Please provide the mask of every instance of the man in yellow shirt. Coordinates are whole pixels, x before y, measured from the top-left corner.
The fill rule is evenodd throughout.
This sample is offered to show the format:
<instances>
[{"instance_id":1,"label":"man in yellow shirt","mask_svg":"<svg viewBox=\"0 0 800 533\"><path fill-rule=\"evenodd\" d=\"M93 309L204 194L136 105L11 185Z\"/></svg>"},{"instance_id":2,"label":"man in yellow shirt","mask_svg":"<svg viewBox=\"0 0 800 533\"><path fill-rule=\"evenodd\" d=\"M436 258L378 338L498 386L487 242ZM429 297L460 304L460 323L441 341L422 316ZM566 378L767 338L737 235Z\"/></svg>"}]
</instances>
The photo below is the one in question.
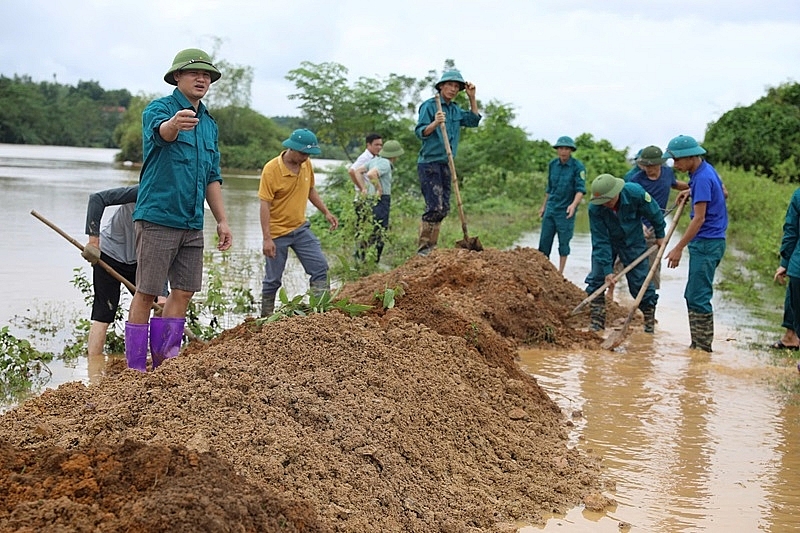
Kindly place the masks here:
<instances>
[{"instance_id":1,"label":"man in yellow shirt","mask_svg":"<svg viewBox=\"0 0 800 533\"><path fill-rule=\"evenodd\" d=\"M338 227L338 219L328 209L316 190L313 169L309 156L321 154L316 136L309 129L297 129L282 143L286 150L265 165L261 174L258 194L260 201L260 218L263 239L262 250L265 257L265 274L262 285L262 317L271 315L274 311L275 297L281 285L289 248L293 250L310 278L311 291L320 294L330 289L328 277L328 264L322 251L319 239L313 234L306 216L306 207L308 201L324 214L332 231Z\"/></svg>"}]
</instances>

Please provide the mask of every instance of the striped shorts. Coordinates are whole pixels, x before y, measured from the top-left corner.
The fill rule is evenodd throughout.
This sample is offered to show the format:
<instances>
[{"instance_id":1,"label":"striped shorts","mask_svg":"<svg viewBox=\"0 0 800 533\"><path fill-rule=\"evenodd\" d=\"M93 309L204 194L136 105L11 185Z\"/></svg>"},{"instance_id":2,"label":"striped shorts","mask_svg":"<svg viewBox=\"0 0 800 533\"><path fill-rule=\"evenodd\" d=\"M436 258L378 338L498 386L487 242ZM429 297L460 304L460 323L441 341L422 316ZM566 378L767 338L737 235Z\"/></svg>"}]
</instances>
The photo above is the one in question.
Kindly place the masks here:
<instances>
[{"instance_id":1,"label":"striped shorts","mask_svg":"<svg viewBox=\"0 0 800 533\"><path fill-rule=\"evenodd\" d=\"M204 238L202 230L172 228L140 220L135 222L136 238L136 250L138 266L136 274L137 290L145 294L156 295L161 294L165 283L168 279L170 288L195 293L202 288Z\"/></svg>"}]
</instances>

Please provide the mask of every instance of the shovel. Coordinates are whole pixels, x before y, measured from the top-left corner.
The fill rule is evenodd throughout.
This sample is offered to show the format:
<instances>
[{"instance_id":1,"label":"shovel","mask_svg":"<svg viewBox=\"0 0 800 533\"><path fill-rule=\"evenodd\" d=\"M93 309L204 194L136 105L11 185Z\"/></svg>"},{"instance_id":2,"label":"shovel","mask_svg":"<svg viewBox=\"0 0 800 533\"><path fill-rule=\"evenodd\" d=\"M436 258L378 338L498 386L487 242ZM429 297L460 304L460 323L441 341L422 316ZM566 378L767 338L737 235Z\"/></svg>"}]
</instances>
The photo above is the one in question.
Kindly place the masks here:
<instances>
[{"instance_id":1,"label":"shovel","mask_svg":"<svg viewBox=\"0 0 800 533\"><path fill-rule=\"evenodd\" d=\"M658 246L653 245L629 264L616 275L614 277L611 282L606 282L576 306L569 314L569 316L574 316L584 307L605 291L612 282L617 283L623 276L646 258L654 253L658 248Z\"/></svg>"},{"instance_id":2,"label":"shovel","mask_svg":"<svg viewBox=\"0 0 800 533\"><path fill-rule=\"evenodd\" d=\"M456 198L464 239L456 242L456 246L459 248L476 251L482 251L483 247L478 237L468 237L466 218L463 209L462 199L461 199L454 161L445 123L441 123L440 127L448 159L449 168L451 173L452 185ZM438 112L442 111L440 96L438 92L434 96Z\"/></svg>"},{"instance_id":3,"label":"shovel","mask_svg":"<svg viewBox=\"0 0 800 533\"><path fill-rule=\"evenodd\" d=\"M45 224L55 231L83 252L84 247L79 242L50 221L32 209L31 214ZM104 261L100 259L96 262L113 277L124 285L132 294L136 291L136 287ZM199 340L197 336L186 326L184 332L190 340L195 341ZM155 311L159 313L163 310L160 304L153 302L152 307Z\"/></svg>"},{"instance_id":4,"label":"shovel","mask_svg":"<svg viewBox=\"0 0 800 533\"><path fill-rule=\"evenodd\" d=\"M656 269L662 258L665 248L671 237L676 227L681 215L686 201L678 205L672 224L664 238L646 278L639 291L628 315L621 329L612 333L600 346L604 349L612 350L617 347L625 340L628 328L633 316L645 293L647 288L655 273Z\"/></svg>"}]
</instances>

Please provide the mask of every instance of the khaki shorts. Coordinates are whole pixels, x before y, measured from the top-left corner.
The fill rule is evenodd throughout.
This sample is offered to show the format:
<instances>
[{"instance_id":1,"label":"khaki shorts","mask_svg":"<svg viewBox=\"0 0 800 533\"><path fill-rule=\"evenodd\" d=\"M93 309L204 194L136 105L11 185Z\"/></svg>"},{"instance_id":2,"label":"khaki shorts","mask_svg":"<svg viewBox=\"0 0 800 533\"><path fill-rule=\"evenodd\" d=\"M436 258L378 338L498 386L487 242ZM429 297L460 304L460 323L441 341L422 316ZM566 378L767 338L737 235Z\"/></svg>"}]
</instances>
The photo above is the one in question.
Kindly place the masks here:
<instances>
[{"instance_id":1,"label":"khaki shorts","mask_svg":"<svg viewBox=\"0 0 800 533\"><path fill-rule=\"evenodd\" d=\"M145 294L157 295L162 293L165 282L169 281L170 288L194 293L199 291L202 287L204 236L202 230L187 230L172 228L144 221L135 221L137 262L136 283L138 290Z\"/></svg>"}]
</instances>

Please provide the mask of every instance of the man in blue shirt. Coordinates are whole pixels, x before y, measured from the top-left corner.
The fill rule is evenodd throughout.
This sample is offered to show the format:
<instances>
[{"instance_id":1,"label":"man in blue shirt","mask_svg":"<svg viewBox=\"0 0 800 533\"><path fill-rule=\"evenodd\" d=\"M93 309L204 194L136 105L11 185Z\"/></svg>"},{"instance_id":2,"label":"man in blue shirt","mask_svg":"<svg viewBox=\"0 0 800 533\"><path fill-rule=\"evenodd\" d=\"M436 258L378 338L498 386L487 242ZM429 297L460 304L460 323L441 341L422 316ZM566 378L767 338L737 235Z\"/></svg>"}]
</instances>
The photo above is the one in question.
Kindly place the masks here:
<instances>
[{"instance_id":1,"label":"man in blue shirt","mask_svg":"<svg viewBox=\"0 0 800 533\"><path fill-rule=\"evenodd\" d=\"M641 151L637 160L640 170L625 178L626 182L639 184L655 201L663 212L666 213L672 188L679 191L686 190L690 187L686 182L677 180L673 169L666 165L662 151L659 147L650 145ZM642 221L644 225L646 244L647 249L656 242L649 221L643 217ZM657 290L660 288L660 262L654 273L653 282Z\"/></svg>"},{"instance_id":2,"label":"man in blue shirt","mask_svg":"<svg viewBox=\"0 0 800 533\"><path fill-rule=\"evenodd\" d=\"M553 146L557 151L558 156L549 162L547 186L543 203L539 211L542 222L538 249L549 258L555 236L558 235L559 243L559 272L563 274L570 248L569 244L574 232L575 213L586 191L585 184L585 167L582 162L571 156L577 149L572 138L562 135Z\"/></svg>"},{"instance_id":3,"label":"man in blue shirt","mask_svg":"<svg viewBox=\"0 0 800 533\"><path fill-rule=\"evenodd\" d=\"M418 157L418 173L421 189L426 205L422 218L418 243L417 255L427 256L437 245L441 222L448 214L450 206L451 178L447 152L445 147L440 125L444 123L450 144L452 156L456 156L461 131L461 127L477 127L481 119L475 95L475 85L465 81L458 70L452 69L444 72L435 87L441 98L442 111L438 112L434 97L421 103L415 134L423 142ZM465 91L470 103L470 111L465 111L453 101L461 89Z\"/></svg>"},{"instance_id":4,"label":"man in blue shirt","mask_svg":"<svg viewBox=\"0 0 800 533\"><path fill-rule=\"evenodd\" d=\"M143 162L137 201L133 216L137 237L137 290L132 300L126 325L126 359L130 367L144 372L149 338L154 368L165 359L177 355L181 344L187 307L194 293L200 290L202 285L204 206L206 202L217 222L218 250L225 251L232 245L232 235L227 222L221 189L217 125L201 100L221 75L203 50L187 49L178 53L164 77L165 82L177 86L171 95L152 101L143 112ZM160 293L168 277L171 289L161 317L155 317L149 322L150 309L154 296Z\"/></svg>"},{"instance_id":5,"label":"man in blue shirt","mask_svg":"<svg viewBox=\"0 0 800 533\"><path fill-rule=\"evenodd\" d=\"M726 250L726 233L728 222L725 187L715 169L701 157L706 151L690 136L680 135L669 142L665 155L674 159L674 169L689 173L689 191L691 198L691 221L680 241L666 256L668 267L675 268L679 265L684 248L688 247L690 256L688 278L684 293L688 310L691 338L691 347L711 352L714 333L713 310L711 302L713 294L713 283L715 272ZM678 201L685 201L689 198L686 190L679 195Z\"/></svg>"}]
</instances>

